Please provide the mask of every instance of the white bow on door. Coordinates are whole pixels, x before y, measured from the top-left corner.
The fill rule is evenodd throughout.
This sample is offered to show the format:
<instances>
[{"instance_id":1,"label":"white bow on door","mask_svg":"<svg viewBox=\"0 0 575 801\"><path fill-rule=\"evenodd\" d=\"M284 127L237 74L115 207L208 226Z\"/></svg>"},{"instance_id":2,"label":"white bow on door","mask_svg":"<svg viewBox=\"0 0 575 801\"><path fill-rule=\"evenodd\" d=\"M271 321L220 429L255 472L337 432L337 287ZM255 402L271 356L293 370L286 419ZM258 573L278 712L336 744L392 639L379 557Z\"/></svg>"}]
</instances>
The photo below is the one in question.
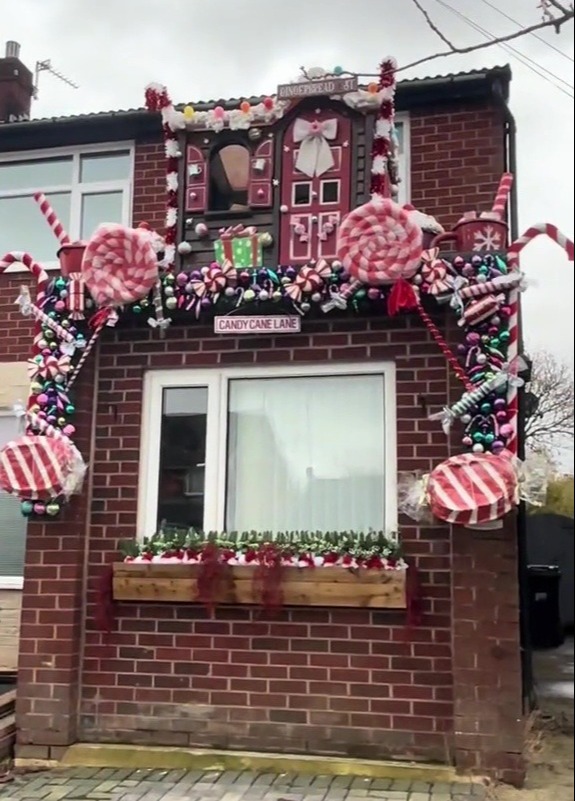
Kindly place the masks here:
<instances>
[{"instance_id":1,"label":"white bow on door","mask_svg":"<svg viewBox=\"0 0 575 801\"><path fill-rule=\"evenodd\" d=\"M300 146L295 166L297 170L312 178L321 175L333 167L335 162L328 140L334 140L337 135L337 119L331 119L320 122L315 120L311 122L300 118L295 121L293 132L294 142Z\"/></svg>"}]
</instances>

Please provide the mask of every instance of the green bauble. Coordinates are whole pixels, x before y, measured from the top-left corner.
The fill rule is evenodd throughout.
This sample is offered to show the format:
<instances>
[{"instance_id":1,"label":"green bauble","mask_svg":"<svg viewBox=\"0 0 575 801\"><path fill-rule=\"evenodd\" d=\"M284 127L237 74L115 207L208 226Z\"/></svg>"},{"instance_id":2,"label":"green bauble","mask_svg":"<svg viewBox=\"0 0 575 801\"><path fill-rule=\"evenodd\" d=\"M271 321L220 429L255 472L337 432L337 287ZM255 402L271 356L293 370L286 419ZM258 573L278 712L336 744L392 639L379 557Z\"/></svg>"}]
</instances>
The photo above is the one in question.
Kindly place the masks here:
<instances>
[{"instance_id":1,"label":"green bauble","mask_svg":"<svg viewBox=\"0 0 575 801\"><path fill-rule=\"evenodd\" d=\"M488 433L486 434L485 435L484 440L486 444L490 445L494 442L495 438L494 434L492 433Z\"/></svg>"},{"instance_id":2,"label":"green bauble","mask_svg":"<svg viewBox=\"0 0 575 801\"><path fill-rule=\"evenodd\" d=\"M508 331L503 331L499 334L499 338L501 342L505 342L509 341L510 337L510 332Z\"/></svg>"},{"instance_id":3,"label":"green bauble","mask_svg":"<svg viewBox=\"0 0 575 801\"><path fill-rule=\"evenodd\" d=\"M58 278L57 278L54 285L57 290L61 290L66 288L66 281L64 278L60 277Z\"/></svg>"},{"instance_id":4,"label":"green bauble","mask_svg":"<svg viewBox=\"0 0 575 801\"><path fill-rule=\"evenodd\" d=\"M491 404L487 403L483 403L480 408L482 414L489 414L491 411Z\"/></svg>"},{"instance_id":5,"label":"green bauble","mask_svg":"<svg viewBox=\"0 0 575 801\"><path fill-rule=\"evenodd\" d=\"M358 289L355 294L355 298L360 300L365 298L367 293L365 289Z\"/></svg>"},{"instance_id":6,"label":"green bauble","mask_svg":"<svg viewBox=\"0 0 575 801\"><path fill-rule=\"evenodd\" d=\"M75 413L75 406L72 404L68 404L65 410L67 415L71 415Z\"/></svg>"},{"instance_id":7,"label":"green bauble","mask_svg":"<svg viewBox=\"0 0 575 801\"><path fill-rule=\"evenodd\" d=\"M132 309L135 314L140 314L142 310L141 306L138 304L136 304L132 306Z\"/></svg>"},{"instance_id":8,"label":"green bauble","mask_svg":"<svg viewBox=\"0 0 575 801\"><path fill-rule=\"evenodd\" d=\"M484 440L484 434L481 432L475 432L472 437L474 442L477 443L482 443Z\"/></svg>"}]
</instances>

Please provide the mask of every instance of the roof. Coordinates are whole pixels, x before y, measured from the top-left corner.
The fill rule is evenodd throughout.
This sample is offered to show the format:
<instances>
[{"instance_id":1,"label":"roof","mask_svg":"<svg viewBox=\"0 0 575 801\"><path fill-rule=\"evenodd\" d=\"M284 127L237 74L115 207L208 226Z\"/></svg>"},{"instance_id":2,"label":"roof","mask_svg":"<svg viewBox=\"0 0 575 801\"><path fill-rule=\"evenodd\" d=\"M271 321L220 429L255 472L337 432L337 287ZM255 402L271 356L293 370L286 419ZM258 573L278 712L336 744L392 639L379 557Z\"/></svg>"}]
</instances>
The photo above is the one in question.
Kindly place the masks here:
<instances>
[{"instance_id":1,"label":"roof","mask_svg":"<svg viewBox=\"0 0 575 801\"><path fill-rule=\"evenodd\" d=\"M4 151L86 144L95 141L114 141L155 136L158 130L157 120L144 107L120 110L96 112L86 114L41 118L0 124L0 152ZM406 111L422 105L427 106L457 100L486 98L496 93L507 102L512 71L508 65L470 71L409 79L397 82L396 106L399 111ZM263 95L237 98L217 99L189 102L198 111L208 110L218 105L228 109L236 108L242 100L247 100L253 105L265 99ZM185 103L176 107L182 109Z\"/></svg>"}]
</instances>

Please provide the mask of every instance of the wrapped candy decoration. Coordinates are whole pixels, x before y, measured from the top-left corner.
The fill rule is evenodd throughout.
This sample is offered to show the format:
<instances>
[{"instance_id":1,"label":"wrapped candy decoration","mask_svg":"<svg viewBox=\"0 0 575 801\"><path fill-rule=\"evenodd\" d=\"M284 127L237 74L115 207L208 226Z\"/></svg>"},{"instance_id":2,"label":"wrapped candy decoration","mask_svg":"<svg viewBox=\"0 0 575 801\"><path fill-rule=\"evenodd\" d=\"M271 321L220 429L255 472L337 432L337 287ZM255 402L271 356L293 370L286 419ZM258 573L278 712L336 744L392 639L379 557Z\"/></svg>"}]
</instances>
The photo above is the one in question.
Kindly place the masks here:
<instances>
[{"instance_id":1,"label":"wrapped candy decoration","mask_svg":"<svg viewBox=\"0 0 575 801\"><path fill-rule=\"evenodd\" d=\"M22 436L8 443L0 453L0 488L9 493L15 494L22 498L46 500L62 496L67 498L80 489L86 469L82 456L69 439L62 435L57 437L31 434Z\"/></svg>"}]
</instances>

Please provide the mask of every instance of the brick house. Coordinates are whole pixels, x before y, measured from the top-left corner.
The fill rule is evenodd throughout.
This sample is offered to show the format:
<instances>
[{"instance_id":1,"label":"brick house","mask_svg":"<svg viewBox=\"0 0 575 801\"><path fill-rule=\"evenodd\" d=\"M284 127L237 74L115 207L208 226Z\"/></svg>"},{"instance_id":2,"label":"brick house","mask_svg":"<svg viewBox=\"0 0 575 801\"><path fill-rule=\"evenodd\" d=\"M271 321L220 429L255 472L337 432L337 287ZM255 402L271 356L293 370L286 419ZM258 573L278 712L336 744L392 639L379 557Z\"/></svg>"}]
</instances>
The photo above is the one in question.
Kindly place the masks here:
<instances>
[{"instance_id":1,"label":"brick house","mask_svg":"<svg viewBox=\"0 0 575 801\"><path fill-rule=\"evenodd\" d=\"M187 493L187 516L205 529L222 529L221 482L209 453L225 454L226 429L215 420L251 406L250 380L261 396L265 380L285 381L272 413L285 421L290 442L297 434L285 395L294 378L306 380L326 420L314 429L322 444L340 431L364 444L370 439L350 414L359 402L385 410L381 439L384 497L367 483L340 512L346 528L351 516L384 517L388 528L397 527L395 470L430 469L457 449L421 411L459 395L441 353L417 318L366 315L303 319L299 333L257 337L217 336L209 323L175 318L165 337L134 319L106 333L75 388L76 443L91 466L84 489L55 521L30 520L27 531L19 649L16 754L21 758L57 759L76 741L227 748L438 761L519 783L522 775L523 717L515 518L510 514L501 528L487 533L446 526L423 527L400 516L398 537L421 577L422 623L406 632L405 613L388 609L286 607L270 620L251 607L223 606L214 615L192 603L118 603L113 632L103 635L94 624L103 567L117 560L118 542L145 532L176 503L159 483L168 404L194 411L203 435L191 487L203 482L203 492ZM0 250L26 250L55 269L54 247L42 220L26 200L39 187L47 194L74 239L84 238L100 220L163 228L165 212L165 149L158 117L141 109L54 119L6 121L0 127ZM333 172L317 189L313 181L275 185L271 176L294 169L287 148L274 155L267 142L228 141L226 147L251 147L247 178L233 177L224 155L210 151L212 133L186 139L186 174L181 174L178 241L192 242L191 260L210 261L212 245L197 235L197 218L206 220L209 231L239 220L273 232L270 264L305 263L311 256L330 258L330 230L311 255L305 237L291 236L294 213L304 228L335 207L343 215L369 195L366 167L375 122L325 98L300 107L339 117ZM508 67L399 83L396 97L401 202L423 209L449 229L464 211L489 204L514 147L506 103L510 78ZM233 506L237 527L274 528L265 512L270 459L237 437L238 461L252 459L249 470L263 478L237 488ZM16 266L2 275L0 361L4 366L27 361L32 326L13 305L23 278ZM435 309L434 318L450 341L457 342L457 327L445 310ZM244 435L253 443L270 436L252 419ZM229 382L238 381L237 408L223 406ZM0 542L12 543L25 532L8 527L0 531ZM363 394L346 394L348 377L360 378ZM315 509L313 528L337 526ZM289 116L282 129L290 147L295 139ZM330 515L335 505L333 488L323 494ZM278 223L272 219L278 201L287 211ZM289 503L281 493L274 499L278 509ZM321 376L333 381L326 395ZM12 587L20 573L14 560ZM195 113L214 108L196 103Z\"/></svg>"}]
</instances>

